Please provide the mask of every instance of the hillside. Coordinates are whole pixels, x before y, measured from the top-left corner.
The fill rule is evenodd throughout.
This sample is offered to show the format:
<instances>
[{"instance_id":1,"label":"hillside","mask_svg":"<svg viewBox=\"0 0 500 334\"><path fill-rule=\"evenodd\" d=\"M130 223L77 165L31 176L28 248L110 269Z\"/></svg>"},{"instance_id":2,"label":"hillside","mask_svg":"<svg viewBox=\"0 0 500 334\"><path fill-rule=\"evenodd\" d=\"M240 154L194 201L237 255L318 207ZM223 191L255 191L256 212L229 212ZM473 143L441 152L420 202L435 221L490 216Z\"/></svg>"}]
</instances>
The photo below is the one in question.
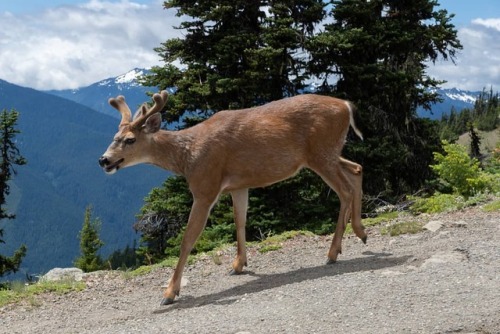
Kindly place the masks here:
<instances>
[{"instance_id":1,"label":"hillside","mask_svg":"<svg viewBox=\"0 0 500 334\"><path fill-rule=\"evenodd\" d=\"M55 90L47 91L47 93L54 95L73 101L115 118L120 118L120 114L107 103L108 99L120 95L124 95L132 111L135 111L137 107L147 100L146 92L157 92L157 89L153 87L144 87L137 82L137 77L147 73L147 70L137 68L118 76L105 79L88 86L70 90Z\"/></svg>"},{"instance_id":2,"label":"hillside","mask_svg":"<svg viewBox=\"0 0 500 334\"><path fill-rule=\"evenodd\" d=\"M124 170L112 176L105 175L97 164L98 159L108 146L117 128L118 120L76 103L45 93L0 81L0 109L15 109L21 113L17 127L21 132L16 138L18 148L29 164L17 168L18 174L13 178L12 193L8 199L10 208L18 217L14 220L1 222L5 228L5 244L0 244L0 253L9 254L23 242L28 246L28 253L22 265L22 271L32 274L42 273L52 268L71 265L79 251L78 233L83 222L85 207L91 204L94 208L94 217L98 217L102 223L101 237L104 241L103 253L108 254L129 244L137 237L132 228L135 216L143 204L143 199L154 186L159 186L167 176L167 172L148 166L141 166Z\"/></svg>"},{"instance_id":3,"label":"hillside","mask_svg":"<svg viewBox=\"0 0 500 334\"><path fill-rule=\"evenodd\" d=\"M477 133L481 139L481 150L482 154L486 154L493 151L497 144L500 143L500 128L488 132L480 131L478 129ZM456 142L466 147L470 147L470 137L469 132L461 135Z\"/></svg>"},{"instance_id":4,"label":"hillside","mask_svg":"<svg viewBox=\"0 0 500 334\"><path fill-rule=\"evenodd\" d=\"M427 230L416 234L391 237L381 233L381 227L370 227L367 231L369 236L367 245L354 238L345 237L343 253L336 264L325 266L326 254L332 237L300 236L282 243L279 250L261 254L256 246L249 247L248 266L242 275L227 276L235 250L234 246L211 256L207 255L185 269L185 285L174 305L159 307L162 287L174 271L170 268L158 269L146 275L133 277L113 272L99 272L84 276L86 290L60 295L51 293L0 308L0 327L7 333L123 333L165 333L250 334L271 333L320 334L341 333L345 334L416 333L471 333L484 334L500 332L500 250L498 246L500 211L486 212L479 206L452 213L414 217L404 216L385 224L395 224L414 219L424 224L430 221L439 222L443 226L435 232Z\"/></svg>"}]
</instances>

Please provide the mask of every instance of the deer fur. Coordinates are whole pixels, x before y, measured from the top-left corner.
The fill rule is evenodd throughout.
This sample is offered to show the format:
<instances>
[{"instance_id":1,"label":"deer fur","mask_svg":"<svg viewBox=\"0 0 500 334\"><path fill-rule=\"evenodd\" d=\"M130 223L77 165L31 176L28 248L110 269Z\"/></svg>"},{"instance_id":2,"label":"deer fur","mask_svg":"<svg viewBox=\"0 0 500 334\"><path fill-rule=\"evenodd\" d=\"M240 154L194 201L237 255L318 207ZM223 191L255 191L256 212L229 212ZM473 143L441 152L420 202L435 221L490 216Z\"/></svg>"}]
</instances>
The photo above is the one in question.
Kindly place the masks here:
<instances>
[{"instance_id":1,"label":"deer fur","mask_svg":"<svg viewBox=\"0 0 500 334\"><path fill-rule=\"evenodd\" d=\"M248 189L267 186L293 176L302 168L308 168L315 172L338 194L341 204L336 230L328 254L328 263L334 263L341 252L342 237L349 218L356 235L366 243L367 236L361 223L362 166L340 156L350 127L361 137L353 119L353 107L349 102L331 97L309 94L287 98L249 109L221 111L195 126L179 131L160 130L161 120L160 111L166 103L167 92L153 95L154 105L150 108L143 105L132 121L131 113L122 95L108 102L122 114L122 119L113 141L99 161L105 172L111 174L122 168L142 163L152 164L185 176L194 199L181 247L179 260L172 278L164 292L163 305L172 303L179 293L182 274L188 256L205 226L210 211L222 193L229 193L232 198L237 237L237 254L232 264L232 274L240 274L247 263L245 240L245 229L248 201Z\"/></svg>"}]
</instances>

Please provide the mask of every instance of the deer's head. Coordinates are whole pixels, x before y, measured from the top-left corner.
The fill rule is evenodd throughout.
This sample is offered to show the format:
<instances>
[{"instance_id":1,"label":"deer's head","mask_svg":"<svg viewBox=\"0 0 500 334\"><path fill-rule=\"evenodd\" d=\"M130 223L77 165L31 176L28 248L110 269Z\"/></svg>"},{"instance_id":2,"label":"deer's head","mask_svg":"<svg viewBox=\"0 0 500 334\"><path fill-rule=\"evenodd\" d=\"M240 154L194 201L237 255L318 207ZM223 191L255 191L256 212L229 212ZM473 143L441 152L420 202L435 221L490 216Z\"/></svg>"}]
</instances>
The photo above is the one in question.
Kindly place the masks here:
<instances>
[{"instance_id":1,"label":"deer's head","mask_svg":"<svg viewBox=\"0 0 500 334\"><path fill-rule=\"evenodd\" d=\"M118 169L142 163L146 163L150 162L150 142L154 133L160 130L161 122L161 116L160 112L163 108L167 100L167 92L163 91L153 95L154 106L149 107L145 104L136 112L133 118L130 110L123 96L109 99L109 104L120 112L122 118L119 125L119 129L109 147L99 160L99 164L107 174L114 174Z\"/></svg>"}]
</instances>

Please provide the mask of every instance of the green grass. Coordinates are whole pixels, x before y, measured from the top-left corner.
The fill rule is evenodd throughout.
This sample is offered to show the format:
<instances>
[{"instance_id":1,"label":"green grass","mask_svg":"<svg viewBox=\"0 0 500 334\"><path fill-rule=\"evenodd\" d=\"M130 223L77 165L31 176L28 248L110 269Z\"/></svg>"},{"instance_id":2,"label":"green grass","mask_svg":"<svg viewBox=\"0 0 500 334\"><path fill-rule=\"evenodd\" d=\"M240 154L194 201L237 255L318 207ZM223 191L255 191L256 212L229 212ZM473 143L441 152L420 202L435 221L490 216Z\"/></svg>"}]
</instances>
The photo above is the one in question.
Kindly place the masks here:
<instances>
[{"instance_id":1,"label":"green grass","mask_svg":"<svg viewBox=\"0 0 500 334\"><path fill-rule=\"evenodd\" d=\"M484 205L483 209L485 212L489 212L500 211L500 200L496 200Z\"/></svg>"},{"instance_id":2,"label":"green grass","mask_svg":"<svg viewBox=\"0 0 500 334\"><path fill-rule=\"evenodd\" d=\"M126 279L145 275L150 273L155 270L162 268L175 268L178 261L178 257L169 257L158 263L150 265L144 265L134 270L124 272L123 274ZM192 264L198 256L188 256L188 264Z\"/></svg>"},{"instance_id":3,"label":"green grass","mask_svg":"<svg viewBox=\"0 0 500 334\"><path fill-rule=\"evenodd\" d=\"M366 218L362 220L362 223L364 227L376 226L381 224L382 223L390 221L397 218L399 216L399 212L389 212L380 214L376 217L370 218ZM352 227L351 224L348 224L345 231L345 235L348 235L353 233Z\"/></svg>"},{"instance_id":4,"label":"green grass","mask_svg":"<svg viewBox=\"0 0 500 334\"><path fill-rule=\"evenodd\" d=\"M36 306L39 304L36 299L36 296L41 294L50 292L58 294L65 294L74 291L79 291L84 290L86 286L84 282L78 282L70 280L65 280L61 281L42 281L32 285L26 285L21 282L11 282L10 289L0 290L0 307L8 304L15 303L25 300L32 306Z\"/></svg>"},{"instance_id":5,"label":"green grass","mask_svg":"<svg viewBox=\"0 0 500 334\"><path fill-rule=\"evenodd\" d=\"M419 222L411 221L407 222L405 222L393 224L386 227L381 228L381 234L384 235L396 236L404 234L415 234L421 232L423 228L423 223Z\"/></svg>"},{"instance_id":6,"label":"green grass","mask_svg":"<svg viewBox=\"0 0 500 334\"><path fill-rule=\"evenodd\" d=\"M465 200L462 196L454 194L445 194L437 193L427 198L414 198L415 202L410 209L414 214L425 213L436 213L456 211L465 207Z\"/></svg>"}]
</instances>

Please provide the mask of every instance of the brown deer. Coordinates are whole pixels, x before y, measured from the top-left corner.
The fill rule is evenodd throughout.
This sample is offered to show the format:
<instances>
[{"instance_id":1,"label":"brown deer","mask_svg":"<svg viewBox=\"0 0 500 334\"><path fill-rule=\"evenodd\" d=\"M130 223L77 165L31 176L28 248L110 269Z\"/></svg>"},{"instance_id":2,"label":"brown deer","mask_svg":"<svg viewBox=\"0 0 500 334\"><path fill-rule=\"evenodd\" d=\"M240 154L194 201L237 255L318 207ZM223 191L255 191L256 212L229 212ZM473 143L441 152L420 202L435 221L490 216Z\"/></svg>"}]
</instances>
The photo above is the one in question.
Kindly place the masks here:
<instances>
[{"instance_id":1,"label":"brown deer","mask_svg":"<svg viewBox=\"0 0 500 334\"><path fill-rule=\"evenodd\" d=\"M222 193L231 193L237 236L237 254L232 264L231 274L239 274L247 264L245 240L245 229L248 200L248 189L267 186L295 175L302 168L309 168L315 172L338 194L341 203L337 226L328 255L328 263L334 263L341 250L342 237L350 216L354 233L366 244L367 236L361 223L362 169L360 165L340 157L350 125L359 137L362 137L353 120L353 107L349 102L331 97L309 94L287 98L249 109L222 111L195 126L179 131L161 130L161 112L167 100L167 93L163 91L153 96L154 104L149 108L144 104L133 118L123 96L110 99L109 103L121 113L122 118L113 141L98 162L107 174L111 174L122 168L142 163L149 163L185 176L193 197L193 203L181 247L180 255L174 274L165 291L162 305L171 304L179 294L181 278L185 264L194 244L204 228L210 211Z\"/></svg>"}]
</instances>

